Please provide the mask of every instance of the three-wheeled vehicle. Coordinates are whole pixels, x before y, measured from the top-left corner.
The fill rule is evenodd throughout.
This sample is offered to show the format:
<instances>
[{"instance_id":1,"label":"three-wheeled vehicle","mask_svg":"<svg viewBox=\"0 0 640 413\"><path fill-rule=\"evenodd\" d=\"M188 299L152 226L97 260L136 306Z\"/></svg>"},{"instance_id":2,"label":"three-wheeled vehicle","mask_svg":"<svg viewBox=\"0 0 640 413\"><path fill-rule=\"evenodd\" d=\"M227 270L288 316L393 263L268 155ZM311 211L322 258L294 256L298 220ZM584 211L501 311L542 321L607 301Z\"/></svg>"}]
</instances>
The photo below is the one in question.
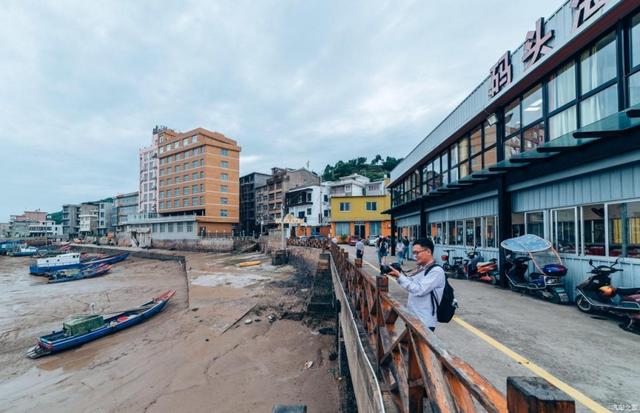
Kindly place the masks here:
<instances>
[{"instance_id":1,"label":"three-wheeled vehicle","mask_svg":"<svg viewBox=\"0 0 640 413\"><path fill-rule=\"evenodd\" d=\"M567 268L563 265L560 257L549 241L532 234L508 239L501 243L501 247L505 249L507 261L504 271L512 290L521 293L528 293L548 300L554 303L563 304L569 303L569 298L565 290L563 277L567 274ZM533 264L533 271L529 271L529 266Z\"/></svg>"}]
</instances>

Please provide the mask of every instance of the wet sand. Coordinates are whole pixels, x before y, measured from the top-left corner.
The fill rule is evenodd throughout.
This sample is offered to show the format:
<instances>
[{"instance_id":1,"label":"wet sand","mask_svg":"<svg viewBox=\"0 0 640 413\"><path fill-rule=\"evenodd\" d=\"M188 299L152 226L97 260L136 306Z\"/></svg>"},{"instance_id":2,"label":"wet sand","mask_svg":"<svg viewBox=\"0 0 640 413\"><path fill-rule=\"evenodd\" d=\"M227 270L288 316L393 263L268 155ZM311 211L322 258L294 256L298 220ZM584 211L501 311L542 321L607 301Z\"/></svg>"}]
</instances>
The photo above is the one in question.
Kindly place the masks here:
<instances>
[{"instance_id":1,"label":"wet sand","mask_svg":"<svg viewBox=\"0 0 640 413\"><path fill-rule=\"evenodd\" d=\"M278 288L273 282L290 280L296 273L292 267L273 267L268 264L241 269L236 264L241 261L267 258L259 255L233 256L228 255L188 253L187 277L179 263L131 258L114 266L112 273L100 278L50 285L43 284L43 279L27 275L27 258L0 257L0 287L5 294L0 295L0 411L31 411L45 409L49 412L122 412L218 412L271 411L273 404L307 404L310 413L339 411L337 382L334 377L335 363L329 360L333 337L320 335L300 322L278 318L285 312L300 310L303 296L297 288ZM26 359L22 353L35 342L36 337L58 328L68 315L88 312L92 302L98 312L112 312L136 306L169 289L176 290L176 294L165 310L145 323L69 351L35 360ZM266 317L272 313L277 320L270 324ZM305 370L304 363L313 360L313 367Z\"/></svg>"}]
</instances>

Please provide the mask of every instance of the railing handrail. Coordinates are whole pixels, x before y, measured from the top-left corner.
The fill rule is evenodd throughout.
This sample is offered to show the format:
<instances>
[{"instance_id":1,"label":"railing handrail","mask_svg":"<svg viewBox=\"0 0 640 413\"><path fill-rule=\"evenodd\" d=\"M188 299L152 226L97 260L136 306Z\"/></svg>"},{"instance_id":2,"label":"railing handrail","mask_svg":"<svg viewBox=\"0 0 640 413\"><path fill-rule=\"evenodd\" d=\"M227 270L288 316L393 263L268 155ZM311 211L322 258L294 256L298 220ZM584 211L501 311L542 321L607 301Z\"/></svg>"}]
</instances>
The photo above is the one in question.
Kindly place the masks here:
<instances>
[{"instance_id":1,"label":"railing handrail","mask_svg":"<svg viewBox=\"0 0 640 413\"><path fill-rule=\"evenodd\" d=\"M507 399L501 392L467 363L447 350L445 345L431 331L427 332L422 323L409 312L400 302L389 296L386 287L387 277L375 277L359 269L348 258L348 254L332 242L316 240L289 240L289 245L294 245L328 249L351 300L354 314L357 314L369 335L369 341L375 351L377 364L383 382L394 397L394 402L401 412L421 411L422 400L425 396L432 405L442 411L476 411L474 399L485 409L490 412L507 412ZM406 327L401 334L395 334L395 324L399 317Z\"/></svg>"}]
</instances>

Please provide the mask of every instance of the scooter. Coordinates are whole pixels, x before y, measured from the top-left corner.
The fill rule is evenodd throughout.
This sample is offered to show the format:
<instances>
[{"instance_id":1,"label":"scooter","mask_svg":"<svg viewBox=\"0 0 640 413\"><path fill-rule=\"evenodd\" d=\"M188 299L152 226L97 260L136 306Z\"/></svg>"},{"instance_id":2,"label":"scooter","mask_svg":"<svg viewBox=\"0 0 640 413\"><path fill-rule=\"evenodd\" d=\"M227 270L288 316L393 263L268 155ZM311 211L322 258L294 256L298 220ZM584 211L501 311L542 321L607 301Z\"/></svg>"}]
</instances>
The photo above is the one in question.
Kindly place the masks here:
<instances>
[{"instance_id":1,"label":"scooter","mask_svg":"<svg viewBox=\"0 0 640 413\"><path fill-rule=\"evenodd\" d=\"M511 254L507 255L505 274L513 291L531 294L558 304L565 304L570 302L564 286L563 278L567 272L567 268L563 265L559 256L549 241L532 234L526 235L505 240L500 244L504 249L512 252L526 255L515 256ZM528 272L530 260L537 271Z\"/></svg>"},{"instance_id":2,"label":"scooter","mask_svg":"<svg viewBox=\"0 0 640 413\"><path fill-rule=\"evenodd\" d=\"M465 273L465 268L464 263L462 257L453 257L453 263L451 264L449 260L451 250L443 250L447 254L440 255L443 262L442 267L447 277L460 278L466 278Z\"/></svg>"},{"instance_id":3,"label":"scooter","mask_svg":"<svg viewBox=\"0 0 640 413\"><path fill-rule=\"evenodd\" d=\"M490 261L485 261L483 257L476 252L476 246L474 249L466 254L469 259L465 266L466 268L467 279L475 281L480 281L489 283L493 285L497 284L499 277L499 273L496 258L488 260Z\"/></svg>"},{"instance_id":4,"label":"scooter","mask_svg":"<svg viewBox=\"0 0 640 413\"><path fill-rule=\"evenodd\" d=\"M609 266L605 265L595 266L592 259L588 262L593 268L590 272L591 276L576 287L576 304L579 310L586 313L592 313L596 311L606 312L624 318L624 322L619 326L625 330L640 334L640 288L616 288L611 285L611 275L624 270L615 267L619 261L617 258L614 263Z\"/></svg>"}]
</instances>

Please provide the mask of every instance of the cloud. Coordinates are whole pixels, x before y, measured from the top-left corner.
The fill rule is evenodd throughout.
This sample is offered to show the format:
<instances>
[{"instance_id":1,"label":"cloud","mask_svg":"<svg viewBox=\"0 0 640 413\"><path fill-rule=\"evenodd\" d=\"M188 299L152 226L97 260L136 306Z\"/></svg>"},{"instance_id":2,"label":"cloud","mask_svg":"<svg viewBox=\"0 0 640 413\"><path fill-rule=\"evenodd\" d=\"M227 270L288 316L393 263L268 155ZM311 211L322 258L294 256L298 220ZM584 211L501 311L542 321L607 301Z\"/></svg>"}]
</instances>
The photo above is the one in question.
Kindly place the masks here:
<instances>
[{"instance_id":1,"label":"cloud","mask_svg":"<svg viewBox=\"0 0 640 413\"><path fill-rule=\"evenodd\" d=\"M508 48L516 48L539 15L548 15L558 7L558 0L511 4L500 1L462 2L404 1L306 2L271 0L258 2L245 0L212 2L197 0L158 3L150 0L94 2L76 0L0 1L0 76L1 170L8 194L0 204L0 221L26 207L57 211L65 203L96 199L137 189L138 148L149 145L153 126L160 124L184 131L200 126L235 138L243 149L240 172L269 171L272 166L300 167L308 163L317 171L338 160L379 154L403 157L468 94L480 83L495 60Z\"/></svg>"}]
</instances>

